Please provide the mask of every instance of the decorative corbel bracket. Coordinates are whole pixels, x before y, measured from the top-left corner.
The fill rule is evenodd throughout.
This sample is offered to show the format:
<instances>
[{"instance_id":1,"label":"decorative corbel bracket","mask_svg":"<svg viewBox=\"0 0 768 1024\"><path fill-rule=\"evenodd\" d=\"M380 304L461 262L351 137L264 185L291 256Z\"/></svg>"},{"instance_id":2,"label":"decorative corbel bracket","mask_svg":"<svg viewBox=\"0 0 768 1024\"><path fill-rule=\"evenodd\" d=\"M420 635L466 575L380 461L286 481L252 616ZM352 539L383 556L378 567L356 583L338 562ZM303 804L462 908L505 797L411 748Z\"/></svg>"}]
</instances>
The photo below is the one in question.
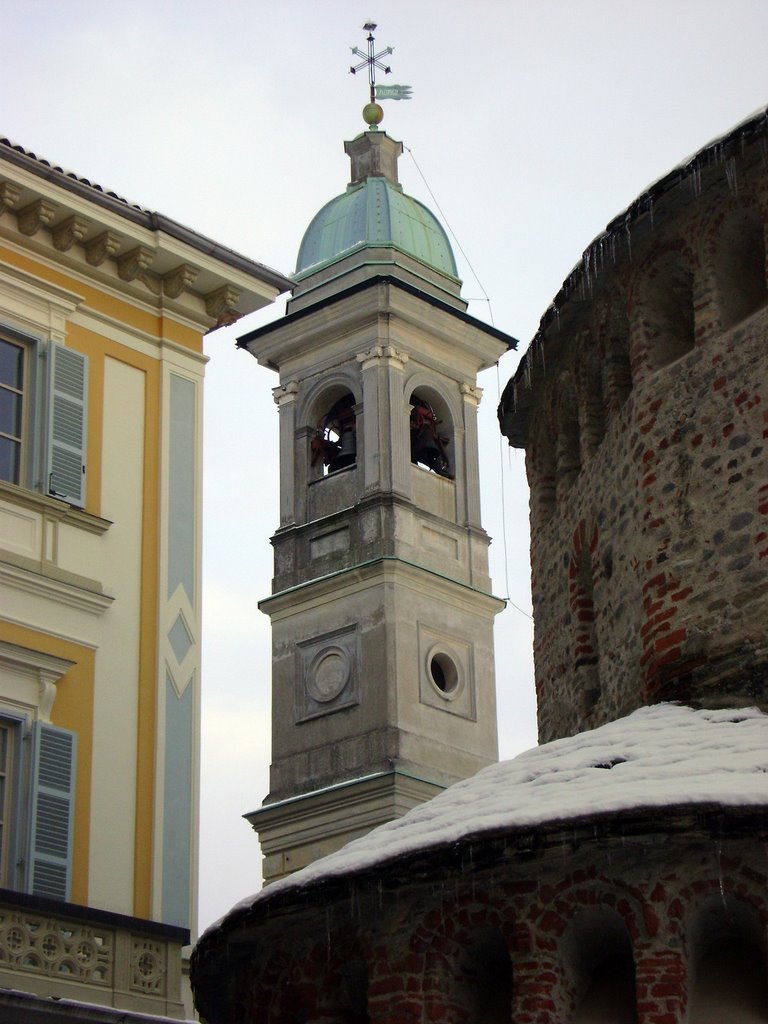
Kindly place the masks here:
<instances>
[{"instance_id":1,"label":"decorative corbel bracket","mask_svg":"<svg viewBox=\"0 0 768 1024\"><path fill-rule=\"evenodd\" d=\"M198 269L187 263L183 263L177 267L164 275L162 279L162 288L164 295L173 298L179 297L186 288L194 282L199 272Z\"/></svg>"},{"instance_id":2,"label":"decorative corbel bracket","mask_svg":"<svg viewBox=\"0 0 768 1024\"><path fill-rule=\"evenodd\" d=\"M68 251L75 242L81 242L87 233L90 223L86 218L76 215L72 215L52 228L52 238L55 248L61 251Z\"/></svg>"},{"instance_id":3,"label":"decorative corbel bracket","mask_svg":"<svg viewBox=\"0 0 768 1024\"><path fill-rule=\"evenodd\" d=\"M48 226L54 218L57 209L55 205L43 199L37 199L17 212L17 221L19 230L23 235L33 236L42 228Z\"/></svg>"},{"instance_id":4,"label":"decorative corbel bracket","mask_svg":"<svg viewBox=\"0 0 768 1024\"><path fill-rule=\"evenodd\" d=\"M356 355L357 360L364 371L370 367L384 362L398 369L403 369L409 360L409 354L389 344L376 344L369 350Z\"/></svg>"},{"instance_id":5,"label":"decorative corbel bracket","mask_svg":"<svg viewBox=\"0 0 768 1024\"><path fill-rule=\"evenodd\" d=\"M273 399L278 406L282 406L296 400L299 389L298 381L293 381L289 381L284 384L272 389Z\"/></svg>"},{"instance_id":6,"label":"decorative corbel bracket","mask_svg":"<svg viewBox=\"0 0 768 1024\"><path fill-rule=\"evenodd\" d=\"M234 308L241 294L240 290L231 285L225 285L205 295L205 310L210 317L219 321L224 314L233 315L236 321L239 317Z\"/></svg>"},{"instance_id":7,"label":"decorative corbel bracket","mask_svg":"<svg viewBox=\"0 0 768 1024\"><path fill-rule=\"evenodd\" d=\"M93 266L99 266L108 258L113 257L120 247L121 243L121 237L112 231L106 230L85 245L86 259L89 264Z\"/></svg>"},{"instance_id":8,"label":"decorative corbel bracket","mask_svg":"<svg viewBox=\"0 0 768 1024\"><path fill-rule=\"evenodd\" d=\"M18 203L22 193L21 189L13 183L8 181L2 181L0 184L0 215L6 211L14 208Z\"/></svg>"},{"instance_id":9,"label":"decorative corbel bracket","mask_svg":"<svg viewBox=\"0 0 768 1024\"><path fill-rule=\"evenodd\" d=\"M476 385L466 382L462 382L460 386L461 393L465 402L479 407L483 393L483 389Z\"/></svg>"},{"instance_id":10,"label":"decorative corbel bracket","mask_svg":"<svg viewBox=\"0 0 768 1024\"><path fill-rule=\"evenodd\" d=\"M138 245L133 249L121 256L117 260L118 273L121 279L130 282L138 278L143 278L144 274L150 267L154 257L154 251L146 246Z\"/></svg>"}]
</instances>

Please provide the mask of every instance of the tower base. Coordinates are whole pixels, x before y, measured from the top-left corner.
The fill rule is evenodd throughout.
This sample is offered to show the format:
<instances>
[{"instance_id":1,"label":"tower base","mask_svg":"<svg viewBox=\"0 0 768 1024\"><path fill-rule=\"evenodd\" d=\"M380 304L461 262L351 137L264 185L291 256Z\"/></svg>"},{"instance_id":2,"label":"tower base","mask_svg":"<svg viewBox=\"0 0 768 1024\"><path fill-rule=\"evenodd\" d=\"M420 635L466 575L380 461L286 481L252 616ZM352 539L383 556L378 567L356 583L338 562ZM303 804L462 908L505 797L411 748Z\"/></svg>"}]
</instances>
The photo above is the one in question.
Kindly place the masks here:
<instances>
[{"instance_id":1,"label":"tower base","mask_svg":"<svg viewBox=\"0 0 768 1024\"><path fill-rule=\"evenodd\" d=\"M436 796L445 787L393 769L264 806L244 816L258 834L263 854L263 880L265 885L288 875L312 862L337 850L349 842L366 834L379 825L400 817L413 807Z\"/></svg>"}]
</instances>

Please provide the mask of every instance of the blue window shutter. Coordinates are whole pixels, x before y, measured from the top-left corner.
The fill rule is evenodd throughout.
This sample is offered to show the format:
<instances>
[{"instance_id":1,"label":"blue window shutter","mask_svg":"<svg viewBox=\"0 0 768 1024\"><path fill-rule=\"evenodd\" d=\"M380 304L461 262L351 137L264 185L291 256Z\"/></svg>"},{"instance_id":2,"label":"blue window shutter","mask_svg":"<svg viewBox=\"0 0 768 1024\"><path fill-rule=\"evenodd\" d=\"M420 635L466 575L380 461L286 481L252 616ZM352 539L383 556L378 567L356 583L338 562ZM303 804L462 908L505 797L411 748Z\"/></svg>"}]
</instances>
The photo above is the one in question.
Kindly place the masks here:
<instances>
[{"instance_id":1,"label":"blue window shutter","mask_svg":"<svg viewBox=\"0 0 768 1024\"><path fill-rule=\"evenodd\" d=\"M87 412L87 356L61 345L51 344L50 351L48 408L48 433L46 451L46 489L49 494L80 507L85 505L85 467Z\"/></svg>"},{"instance_id":2,"label":"blue window shutter","mask_svg":"<svg viewBox=\"0 0 768 1024\"><path fill-rule=\"evenodd\" d=\"M33 769L32 776L32 803L30 817L29 866L28 889L33 894L64 900L69 899L71 882L74 810L76 734L71 731L37 722L34 731Z\"/></svg>"}]
</instances>

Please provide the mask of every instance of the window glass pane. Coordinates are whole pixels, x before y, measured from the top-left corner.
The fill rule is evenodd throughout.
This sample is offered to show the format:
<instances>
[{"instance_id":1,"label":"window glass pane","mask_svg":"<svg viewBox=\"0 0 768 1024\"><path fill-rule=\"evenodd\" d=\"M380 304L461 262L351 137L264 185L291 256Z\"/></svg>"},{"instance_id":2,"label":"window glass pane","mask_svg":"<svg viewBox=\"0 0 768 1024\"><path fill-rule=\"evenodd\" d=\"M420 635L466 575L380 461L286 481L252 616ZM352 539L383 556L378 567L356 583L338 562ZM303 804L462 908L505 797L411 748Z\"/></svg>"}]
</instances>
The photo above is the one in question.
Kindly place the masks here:
<instances>
[{"instance_id":1,"label":"window glass pane","mask_svg":"<svg viewBox=\"0 0 768 1024\"><path fill-rule=\"evenodd\" d=\"M0 436L0 479L12 483L19 483L20 451L20 442L5 438Z\"/></svg>"},{"instance_id":2,"label":"window glass pane","mask_svg":"<svg viewBox=\"0 0 768 1024\"><path fill-rule=\"evenodd\" d=\"M21 390L23 386L24 351L22 346L15 344L4 339L0 339L0 383Z\"/></svg>"},{"instance_id":3,"label":"window glass pane","mask_svg":"<svg viewBox=\"0 0 768 1024\"><path fill-rule=\"evenodd\" d=\"M22 413L22 404L21 395L0 387L0 432L20 439L21 435Z\"/></svg>"},{"instance_id":4,"label":"window glass pane","mask_svg":"<svg viewBox=\"0 0 768 1024\"><path fill-rule=\"evenodd\" d=\"M9 818L11 807L10 797L12 781L11 777L13 744L12 726L0 719L0 884L4 885L8 884L8 853L7 842Z\"/></svg>"}]
</instances>

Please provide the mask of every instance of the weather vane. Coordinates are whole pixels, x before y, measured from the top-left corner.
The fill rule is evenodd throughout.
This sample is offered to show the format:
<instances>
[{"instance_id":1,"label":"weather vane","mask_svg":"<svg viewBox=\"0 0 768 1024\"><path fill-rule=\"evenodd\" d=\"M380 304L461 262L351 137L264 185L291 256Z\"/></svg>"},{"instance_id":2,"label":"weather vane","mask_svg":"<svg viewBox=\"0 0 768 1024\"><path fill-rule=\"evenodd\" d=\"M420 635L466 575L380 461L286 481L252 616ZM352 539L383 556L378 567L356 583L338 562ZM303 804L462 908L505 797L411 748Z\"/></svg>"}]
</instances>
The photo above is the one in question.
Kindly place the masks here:
<instances>
[{"instance_id":1,"label":"weather vane","mask_svg":"<svg viewBox=\"0 0 768 1024\"><path fill-rule=\"evenodd\" d=\"M376 130L384 115L383 110L377 100L386 99L402 100L411 98L412 88L406 85L376 86L376 69L382 71L386 74L391 74L391 68L381 60L394 52L394 47L387 47L377 53L375 47L375 39L373 33L377 26L371 20L364 24L363 28L367 33L367 54L356 46L351 48L352 54L363 59L359 63L350 67L350 73L355 74L367 66L370 92L369 103L363 108L363 119L372 131Z\"/></svg>"}]
</instances>

